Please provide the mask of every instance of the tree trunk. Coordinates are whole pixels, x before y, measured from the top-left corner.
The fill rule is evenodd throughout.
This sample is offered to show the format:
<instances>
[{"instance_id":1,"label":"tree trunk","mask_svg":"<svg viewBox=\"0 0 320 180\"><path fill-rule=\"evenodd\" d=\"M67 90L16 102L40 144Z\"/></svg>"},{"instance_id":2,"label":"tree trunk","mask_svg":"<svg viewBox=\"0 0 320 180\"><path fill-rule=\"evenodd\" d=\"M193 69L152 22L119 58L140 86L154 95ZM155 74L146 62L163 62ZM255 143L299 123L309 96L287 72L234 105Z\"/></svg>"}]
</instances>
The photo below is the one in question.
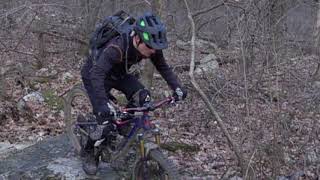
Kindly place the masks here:
<instances>
[{"instance_id":1,"label":"tree trunk","mask_svg":"<svg viewBox=\"0 0 320 180\"><path fill-rule=\"evenodd\" d=\"M142 75L142 81L146 88L149 89L152 87L152 82L155 68L154 67L152 63L148 59L145 64L143 70L144 68L144 71ZM152 5L152 11L156 14L161 18L162 4L163 3L162 0L153 0Z\"/></svg>"},{"instance_id":2,"label":"tree trunk","mask_svg":"<svg viewBox=\"0 0 320 180\"><path fill-rule=\"evenodd\" d=\"M118 1L114 0L110 0L111 6L111 8L112 10L114 14L117 10L116 2Z\"/></svg>"},{"instance_id":3,"label":"tree trunk","mask_svg":"<svg viewBox=\"0 0 320 180\"><path fill-rule=\"evenodd\" d=\"M47 17L43 17L41 21L36 19L35 22L35 30L33 31L37 32L37 37L36 48L38 52L36 54L35 52L35 57L37 57L35 63L34 61L34 66L38 69L42 69L45 64L45 32L49 31L48 27L46 25L47 22L49 22Z\"/></svg>"},{"instance_id":4,"label":"tree trunk","mask_svg":"<svg viewBox=\"0 0 320 180\"><path fill-rule=\"evenodd\" d=\"M45 59L45 50L44 52L45 46L44 37L44 33L40 31L39 35L38 36L38 52L39 50L38 54L39 52L38 57L39 57L36 64L37 68L37 69L41 69L43 66L45 62L44 63Z\"/></svg>"},{"instance_id":5,"label":"tree trunk","mask_svg":"<svg viewBox=\"0 0 320 180\"><path fill-rule=\"evenodd\" d=\"M276 71L278 73L281 62L282 56L286 54L286 49L280 47L286 47L282 46L285 42L284 34L285 36L286 25L284 21L287 10L287 6L288 2L284 1L273 0L269 2L269 17L270 39L270 45L268 49L270 57L270 65L274 65ZM276 180L276 177L280 175L280 170L283 165L278 159L281 157L277 155L282 153L281 149L277 151L277 154L273 154L269 156L272 163L271 172L271 178ZM278 117L281 112L280 105L280 97L279 93L280 87L280 79L278 75L274 73L275 78L275 82L276 90L275 92L270 91L270 97L276 97L277 101L277 111L273 111L273 116ZM271 132L275 138L272 140L273 145L282 140L278 138L283 130L279 125L278 120L273 122L273 128ZM277 148L275 145L273 148Z\"/></svg>"},{"instance_id":6,"label":"tree trunk","mask_svg":"<svg viewBox=\"0 0 320 180\"><path fill-rule=\"evenodd\" d=\"M6 95L5 88L5 75L4 68L2 67L0 67L0 101L2 101Z\"/></svg>"},{"instance_id":7,"label":"tree trunk","mask_svg":"<svg viewBox=\"0 0 320 180\"><path fill-rule=\"evenodd\" d=\"M320 69L320 38L320 2L318 5L317 15L315 25L314 32L313 37L314 35L314 44L313 49L314 47L313 53L317 56L318 60L318 64L316 69L313 75L313 79L318 80L320 79L319 77Z\"/></svg>"},{"instance_id":8,"label":"tree trunk","mask_svg":"<svg viewBox=\"0 0 320 180\"><path fill-rule=\"evenodd\" d=\"M86 0L82 0L79 2L83 12L84 12L82 16L85 17L85 21L83 25L83 27L85 35L84 39L88 41L92 32L95 30L95 26L97 22L99 13L100 11L103 0L93 1ZM87 54L88 50L88 49L87 45L81 44L79 50L80 48L80 54L85 55Z\"/></svg>"},{"instance_id":9,"label":"tree trunk","mask_svg":"<svg viewBox=\"0 0 320 180\"><path fill-rule=\"evenodd\" d=\"M272 66L275 62L275 58L276 53L280 50L279 48L284 41L284 33L286 28L286 24L282 22L284 21L285 14L287 11L287 2L285 1L271 0L266 2L265 6L266 8L265 12L266 20L264 25L266 38L265 40L266 44L266 59L264 64L268 66Z\"/></svg>"},{"instance_id":10,"label":"tree trunk","mask_svg":"<svg viewBox=\"0 0 320 180\"><path fill-rule=\"evenodd\" d=\"M317 13L316 24L314 34L315 43L314 41L314 47L316 51L315 51L317 55L320 55L319 49L320 47L320 3L318 3L318 9Z\"/></svg>"},{"instance_id":11,"label":"tree trunk","mask_svg":"<svg viewBox=\"0 0 320 180\"><path fill-rule=\"evenodd\" d=\"M187 9L188 15L188 19L190 20L192 33L191 44L191 57L189 75L192 84L195 89L199 94L204 102L211 113L216 119L220 128L221 128L223 133L226 137L228 141L230 149L234 152L237 158L239 165L241 169L241 174L246 177L246 172L247 172L246 168L246 164L247 162L245 158L244 160L243 154L239 146L232 138L225 124L216 110L210 101L208 97L200 87L196 80L194 76L195 58L195 42L196 38L195 25L190 9L188 5L187 0L184 0Z\"/></svg>"}]
</instances>

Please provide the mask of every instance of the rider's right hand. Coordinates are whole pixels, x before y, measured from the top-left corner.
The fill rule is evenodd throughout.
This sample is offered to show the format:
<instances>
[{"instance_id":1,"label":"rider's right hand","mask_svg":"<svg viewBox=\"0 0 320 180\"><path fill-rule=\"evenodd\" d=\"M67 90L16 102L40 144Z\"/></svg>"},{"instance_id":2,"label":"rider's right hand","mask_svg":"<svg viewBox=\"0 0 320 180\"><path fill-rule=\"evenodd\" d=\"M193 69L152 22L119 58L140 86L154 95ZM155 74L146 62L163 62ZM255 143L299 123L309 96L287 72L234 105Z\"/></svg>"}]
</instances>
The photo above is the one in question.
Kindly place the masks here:
<instances>
[{"instance_id":1,"label":"rider's right hand","mask_svg":"<svg viewBox=\"0 0 320 180\"><path fill-rule=\"evenodd\" d=\"M184 88L180 87L179 87L174 90L176 91L174 91L172 96L174 97L175 101L177 101L184 100L187 96L187 92Z\"/></svg>"}]
</instances>

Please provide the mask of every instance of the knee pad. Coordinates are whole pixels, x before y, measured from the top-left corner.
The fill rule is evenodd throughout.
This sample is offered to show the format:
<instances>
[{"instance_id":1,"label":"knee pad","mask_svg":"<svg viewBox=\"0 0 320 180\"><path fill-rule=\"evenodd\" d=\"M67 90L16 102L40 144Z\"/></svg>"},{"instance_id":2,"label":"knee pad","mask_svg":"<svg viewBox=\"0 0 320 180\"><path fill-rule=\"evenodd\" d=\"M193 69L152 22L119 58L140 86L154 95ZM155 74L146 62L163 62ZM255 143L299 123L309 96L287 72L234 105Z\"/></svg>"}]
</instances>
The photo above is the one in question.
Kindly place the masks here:
<instances>
[{"instance_id":1,"label":"knee pad","mask_svg":"<svg viewBox=\"0 0 320 180\"><path fill-rule=\"evenodd\" d=\"M142 106L146 103L151 101L151 95L149 90L145 89L141 89L139 90L133 94L130 100L129 101L129 106L137 107L141 107Z\"/></svg>"}]
</instances>

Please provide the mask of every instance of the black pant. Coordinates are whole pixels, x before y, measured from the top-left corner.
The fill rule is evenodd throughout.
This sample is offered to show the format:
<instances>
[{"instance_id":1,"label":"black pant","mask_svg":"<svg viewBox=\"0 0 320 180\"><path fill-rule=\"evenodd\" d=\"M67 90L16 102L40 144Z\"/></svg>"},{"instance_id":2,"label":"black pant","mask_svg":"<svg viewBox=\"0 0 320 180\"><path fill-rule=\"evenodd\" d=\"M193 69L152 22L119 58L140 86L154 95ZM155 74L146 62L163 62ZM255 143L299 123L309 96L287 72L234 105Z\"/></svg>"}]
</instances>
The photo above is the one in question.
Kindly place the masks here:
<instances>
[{"instance_id":1,"label":"black pant","mask_svg":"<svg viewBox=\"0 0 320 180\"><path fill-rule=\"evenodd\" d=\"M126 75L122 77L115 80L116 79L106 79L105 82L105 88L107 97L109 95L109 91L113 88L118 90L125 94L127 101L128 99L128 101L130 105L132 100L133 102L132 96L139 91L143 89L144 89L144 87L138 80L135 76L131 75ZM93 107L93 113L96 114L96 110L98 105L97 102L97 98L95 94L94 89L90 80L83 77L82 79L86 90L89 96L89 98ZM85 148L86 151L90 151L93 150L94 142L89 137L87 144Z\"/></svg>"},{"instance_id":2,"label":"black pant","mask_svg":"<svg viewBox=\"0 0 320 180\"><path fill-rule=\"evenodd\" d=\"M138 80L135 76L128 74L124 76L115 80L116 79L106 79L104 84L105 84L106 95L108 96L110 90L113 88L120 91L125 94L126 98L128 102L132 101L132 96L137 92L143 89L144 89L144 87ZM98 105L97 102L97 98L95 95L94 89L90 80L83 77L82 79L86 90L89 96L89 98L93 107L93 113L95 113Z\"/></svg>"}]
</instances>

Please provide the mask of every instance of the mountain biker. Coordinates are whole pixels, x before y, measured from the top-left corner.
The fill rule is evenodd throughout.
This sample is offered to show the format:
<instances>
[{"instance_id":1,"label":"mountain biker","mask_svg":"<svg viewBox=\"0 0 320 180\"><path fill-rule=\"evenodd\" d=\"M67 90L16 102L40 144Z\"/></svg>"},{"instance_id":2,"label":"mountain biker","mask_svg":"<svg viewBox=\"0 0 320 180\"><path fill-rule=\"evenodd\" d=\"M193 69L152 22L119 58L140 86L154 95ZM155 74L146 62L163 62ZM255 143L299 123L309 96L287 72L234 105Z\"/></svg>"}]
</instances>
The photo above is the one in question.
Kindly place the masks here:
<instances>
[{"instance_id":1,"label":"mountain biker","mask_svg":"<svg viewBox=\"0 0 320 180\"><path fill-rule=\"evenodd\" d=\"M116 89L124 93L128 101L128 106L133 107L142 106L145 102L150 101L150 92L138 81L136 77L128 72L129 67L139 62L143 59L149 58L155 67L173 91L173 95L176 100L182 100L187 97L187 93L180 83L177 77L166 62L162 50L168 47L166 36L166 31L165 26L156 15L146 12L136 20L132 32L125 37L120 35L112 39L105 45L102 53L95 62L89 57L82 68L81 73L82 79L90 100L93 107L93 112L97 118L98 124L110 118L110 109L107 102L111 99L109 92L112 88ZM91 175L96 174L97 170L98 162L94 155L94 141L90 140L86 143L85 152L85 159L83 163L83 168L86 173ZM127 38L127 42L125 44L122 38Z\"/></svg>"}]
</instances>

